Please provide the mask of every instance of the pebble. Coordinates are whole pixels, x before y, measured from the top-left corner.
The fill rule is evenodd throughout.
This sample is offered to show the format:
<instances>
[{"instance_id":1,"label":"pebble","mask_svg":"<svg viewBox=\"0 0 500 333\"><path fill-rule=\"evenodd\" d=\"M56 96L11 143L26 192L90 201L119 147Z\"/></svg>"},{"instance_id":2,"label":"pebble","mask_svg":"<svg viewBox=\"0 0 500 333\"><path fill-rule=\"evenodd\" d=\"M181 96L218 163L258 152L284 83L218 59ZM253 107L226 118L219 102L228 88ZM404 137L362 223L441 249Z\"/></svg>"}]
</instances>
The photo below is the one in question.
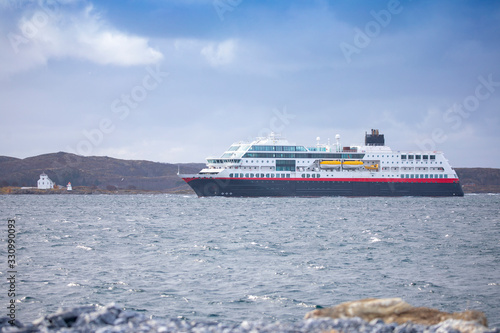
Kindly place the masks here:
<instances>
[{"instance_id":1,"label":"pebble","mask_svg":"<svg viewBox=\"0 0 500 333\"><path fill-rule=\"evenodd\" d=\"M143 314L121 309L114 304L101 307L93 306L79 307L68 310L59 310L55 313L40 318L31 323L26 324L16 321L14 326L10 325L7 318L0 318L0 333L35 333L39 332L48 333L118 333L149 332L168 333L172 332L203 333L307 333L320 333L324 332L341 333L458 333L463 332L480 333L500 333L500 328L484 328L479 332L475 326L468 327L466 322L454 320L448 320L437 325L429 326L418 325L410 323L400 325L394 324L386 324L381 320L376 319L367 322L359 318L339 319L318 318L302 320L294 323L247 321L237 324L228 324L215 322L189 321L175 318L171 319L154 320L147 317Z\"/></svg>"}]
</instances>

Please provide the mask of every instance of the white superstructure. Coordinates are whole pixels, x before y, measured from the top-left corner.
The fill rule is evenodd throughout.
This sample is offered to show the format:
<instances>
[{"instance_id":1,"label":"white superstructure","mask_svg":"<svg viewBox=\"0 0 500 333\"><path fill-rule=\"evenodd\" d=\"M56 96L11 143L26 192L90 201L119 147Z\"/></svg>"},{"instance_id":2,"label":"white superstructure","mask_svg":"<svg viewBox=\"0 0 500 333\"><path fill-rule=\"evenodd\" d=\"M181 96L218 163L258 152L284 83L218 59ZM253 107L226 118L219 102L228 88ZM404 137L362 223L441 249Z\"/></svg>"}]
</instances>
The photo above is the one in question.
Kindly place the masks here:
<instances>
[{"instance_id":1,"label":"white superstructure","mask_svg":"<svg viewBox=\"0 0 500 333\"><path fill-rule=\"evenodd\" d=\"M259 138L249 143L241 142L233 143L219 158L207 157L207 167L199 172L199 177L206 177L212 175L219 177L240 178L380 178L384 179L399 178L422 178L426 179L457 178L456 172L452 169L441 151L393 151L390 147L383 145L370 145L341 147L338 134L335 144L323 144L317 143L314 147L299 146L289 143L287 140L272 134L266 138ZM372 134L376 137L380 135L374 130Z\"/></svg>"}]
</instances>

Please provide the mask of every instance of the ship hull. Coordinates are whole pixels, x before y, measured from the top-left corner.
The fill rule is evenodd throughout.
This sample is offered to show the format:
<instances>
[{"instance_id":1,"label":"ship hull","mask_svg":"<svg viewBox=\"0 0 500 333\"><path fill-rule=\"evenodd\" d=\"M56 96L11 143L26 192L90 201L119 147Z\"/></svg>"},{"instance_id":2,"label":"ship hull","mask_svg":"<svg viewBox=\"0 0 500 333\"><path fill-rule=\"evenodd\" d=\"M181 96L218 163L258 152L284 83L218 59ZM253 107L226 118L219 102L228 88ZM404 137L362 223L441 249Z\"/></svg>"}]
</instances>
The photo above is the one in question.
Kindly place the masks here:
<instances>
[{"instance_id":1,"label":"ship hull","mask_svg":"<svg viewBox=\"0 0 500 333\"><path fill-rule=\"evenodd\" d=\"M313 180L295 179L245 179L223 178L183 178L199 197L216 196L239 197L254 197L287 196L308 197L331 196L433 196L437 197L446 196L463 196L464 193L458 179L420 180L406 180L392 179L384 180L362 179L317 179Z\"/></svg>"}]
</instances>

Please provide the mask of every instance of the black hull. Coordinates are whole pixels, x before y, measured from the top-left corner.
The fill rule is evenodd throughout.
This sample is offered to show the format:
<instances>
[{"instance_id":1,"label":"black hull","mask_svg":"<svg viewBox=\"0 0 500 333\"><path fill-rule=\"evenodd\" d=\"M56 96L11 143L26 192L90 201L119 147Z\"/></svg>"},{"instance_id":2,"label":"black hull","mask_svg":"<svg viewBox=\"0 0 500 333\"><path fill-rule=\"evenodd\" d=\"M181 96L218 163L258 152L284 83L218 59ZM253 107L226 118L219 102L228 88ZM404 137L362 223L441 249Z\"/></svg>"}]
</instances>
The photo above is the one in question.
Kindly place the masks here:
<instances>
[{"instance_id":1,"label":"black hull","mask_svg":"<svg viewBox=\"0 0 500 333\"><path fill-rule=\"evenodd\" d=\"M279 179L271 180L228 179L200 178L184 179L199 197L212 196L242 197L283 196L311 197L328 196L451 196L463 196L464 192L458 180L451 180L444 182L409 182L397 181L393 182L383 181L379 182L375 181L308 181Z\"/></svg>"}]
</instances>

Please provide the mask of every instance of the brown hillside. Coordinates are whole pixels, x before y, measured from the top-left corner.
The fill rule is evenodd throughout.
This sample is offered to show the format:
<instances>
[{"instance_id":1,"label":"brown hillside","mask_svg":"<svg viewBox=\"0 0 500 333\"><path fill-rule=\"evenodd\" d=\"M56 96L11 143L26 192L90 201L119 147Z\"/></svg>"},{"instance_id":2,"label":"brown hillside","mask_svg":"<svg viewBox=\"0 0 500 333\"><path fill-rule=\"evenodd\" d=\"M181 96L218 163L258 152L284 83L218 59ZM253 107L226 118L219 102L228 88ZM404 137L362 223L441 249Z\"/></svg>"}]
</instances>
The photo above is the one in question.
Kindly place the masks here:
<instances>
[{"instance_id":1,"label":"brown hillside","mask_svg":"<svg viewBox=\"0 0 500 333\"><path fill-rule=\"evenodd\" d=\"M500 169L488 168L455 168L461 182L464 192L469 193L500 193Z\"/></svg>"},{"instance_id":2,"label":"brown hillside","mask_svg":"<svg viewBox=\"0 0 500 333\"><path fill-rule=\"evenodd\" d=\"M0 157L0 186L36 186L40 173L45 172L56 184L65 185L69 182L74 186L93 186L103 189L114 186L119 189L166 190L181 187L189 187L177 176L178 166L182 173L196 173L205 165L193 163L177 165L137 160L124 160L107 157L92 156L88 157L60 152L21 159L6 157Z\"/></svg>"}]
</instances>

